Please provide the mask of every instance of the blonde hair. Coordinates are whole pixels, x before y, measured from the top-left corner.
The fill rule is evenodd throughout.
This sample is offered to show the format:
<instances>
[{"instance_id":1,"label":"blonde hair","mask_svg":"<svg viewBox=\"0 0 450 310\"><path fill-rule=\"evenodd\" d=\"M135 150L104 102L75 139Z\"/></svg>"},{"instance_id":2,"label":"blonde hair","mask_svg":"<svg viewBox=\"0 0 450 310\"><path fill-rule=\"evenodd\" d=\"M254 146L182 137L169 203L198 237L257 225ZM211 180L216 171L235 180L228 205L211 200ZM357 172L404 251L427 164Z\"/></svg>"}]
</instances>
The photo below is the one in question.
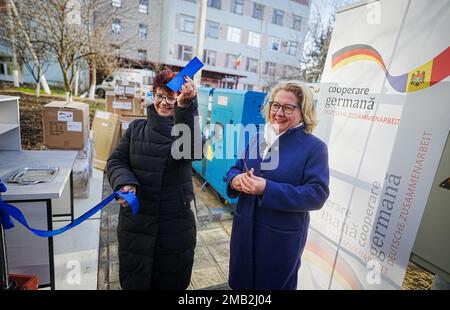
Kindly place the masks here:
<instances>
[{"instance_id":1,"label":"blonde hair","mask_svg":"<svg viewBox=\"0 0 450 310\"><path fill-rule=\"evenodd\" d=\"M271 89L266 103L263 108L263 114L266 122L270 122L270 103L273 102L275 96L280 90L284 90L293 93L297 97L298 101L298 105L302 114L303 118L303 122L305 127L304 132L310 135L314 129L317 125L316 113L314 104L314 100L313 95L309 87L301 82L296 80L291 80L289 81L283 81L279 82L276 86Z\"/></svg>"}]
</instances>

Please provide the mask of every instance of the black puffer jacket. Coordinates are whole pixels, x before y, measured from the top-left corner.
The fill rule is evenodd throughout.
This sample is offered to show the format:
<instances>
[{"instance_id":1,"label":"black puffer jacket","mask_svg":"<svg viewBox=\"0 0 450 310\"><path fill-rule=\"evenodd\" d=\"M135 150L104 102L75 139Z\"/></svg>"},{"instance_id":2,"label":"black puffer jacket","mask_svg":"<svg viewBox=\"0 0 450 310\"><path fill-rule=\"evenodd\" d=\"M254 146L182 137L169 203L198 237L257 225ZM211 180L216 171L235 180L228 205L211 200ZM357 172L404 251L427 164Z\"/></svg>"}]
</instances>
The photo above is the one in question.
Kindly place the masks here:
<instances>
[{"instance_id":1,"label":"black puffer jacket","mask_svg":"<svg viewBox=\"0 0 450 310\"><path fill-rule=\"evenodd\" d=\"M194 116L198 114L196 97L186 107L182 109L176 106L174 117L162 117L157 114L153 105L147 107L148 120L137 120L132 122L109 159L107 165L107 175L111 186L115 191L126 185L136 185L140 208L139 213L133 218L129 208L121 208L118 227L119 255L119 277L122 289L186 289L189 285L196 242L195 218L190 206L194 196L192 181L191 158L174 159L171 153L172 144L178 138L171 135L173 124L187 124L193 134L190 141L193 150L194 144L201 140L198 126L194 126Z\"/></svg>"}]
</instances>

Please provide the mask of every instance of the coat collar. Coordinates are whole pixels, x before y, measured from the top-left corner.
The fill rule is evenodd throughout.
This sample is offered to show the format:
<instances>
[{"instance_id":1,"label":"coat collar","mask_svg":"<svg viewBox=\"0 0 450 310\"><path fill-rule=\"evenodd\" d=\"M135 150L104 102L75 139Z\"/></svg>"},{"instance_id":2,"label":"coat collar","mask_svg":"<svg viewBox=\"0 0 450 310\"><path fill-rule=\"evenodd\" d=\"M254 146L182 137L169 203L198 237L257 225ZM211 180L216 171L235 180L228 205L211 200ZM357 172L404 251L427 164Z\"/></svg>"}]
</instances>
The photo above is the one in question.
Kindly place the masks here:
<instances>
[{"instance_id":1,"label":"coat collar","mask_svg":"<svg viewBox=\"0 0 450 310\"><path fill-rule=\"evenodd\" d=\"M298 125L294 127L291 127L281 134L277 134L273 128L272 124L268 122L265 125L263 133L263 137L266 143L270 145L271 145L282 136L286 134L294 133L297 134L301 133L304 131L305 127L304 123L302 122Z\"/></svg>"},{"instance_id":2,"label":"coat collar","mask_svg":"<svg viewBox=\"0 0 450 310\"><path fill-rule=\"evenodd\" d=\"M171 131L174 124L174 120L173 116L162 116L157 113L154 104L151 104L151 105L147 107L147 126L149 126L149 128L154 130L158 132L167 137L171 137Z\"/></svg>"},{"instance_id":3,"label":"coat collar","mask_svg":"<svg viewBox=\"0 0 450 310\"><path fill-rule=\"evenodd\" d=\"M294 127L292 127L288 129L287 129L286 133L293 132L299 132L304 130L305 128L305 126L303 122L300 122L302 123Z\"/></svg>"},{"instance_id":4,"label":"coat collar","mask_svg":"<svg viewBox=\"0 0 450 310\"><path fill-rule=\"evenodd\" d=\"M304 135L305 135L304 130L305 126L303 122L298 125L294 127L288 129L280 135L275 134L273 129L267 130L267 125L271 124L266 122L264 130L257 133L257 138L259 160L263 160L266 156L266 154L272 146L279 147L280 139L284 139L292 134L301 142ZM273 130L272 134L267 132ZM268 137L271 136L273 137Z\"/></svg>"}]
</instances>

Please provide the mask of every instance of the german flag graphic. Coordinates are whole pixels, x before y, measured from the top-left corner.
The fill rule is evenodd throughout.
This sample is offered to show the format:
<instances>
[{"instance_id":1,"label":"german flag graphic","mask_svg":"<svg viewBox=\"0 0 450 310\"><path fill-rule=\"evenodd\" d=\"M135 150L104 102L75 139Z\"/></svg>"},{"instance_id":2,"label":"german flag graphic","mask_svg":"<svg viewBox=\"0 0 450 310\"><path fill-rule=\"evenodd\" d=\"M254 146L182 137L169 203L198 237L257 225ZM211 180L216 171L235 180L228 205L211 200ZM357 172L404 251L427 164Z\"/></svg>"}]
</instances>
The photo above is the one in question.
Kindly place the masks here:
<instances>
[{"instance_id":1,"label":"german flag graphic","mask_svg":"<svg viewBox=\"0 0 450 310\"><path fill-rule=\"evenodd\" d=\"M448 47L435 57L426 63L402 75L392 75L387 69L383 59L379 52L374 48L368 45L357 44L345 47L336 52L332 56L332 70L334 71L348 64L358 61L365 60L376 62L384 72L391 86L397 91L403 93L417 91L431 86L438 83L446 78L450 73L450 47Z\"/></svg>"}]
</instances>

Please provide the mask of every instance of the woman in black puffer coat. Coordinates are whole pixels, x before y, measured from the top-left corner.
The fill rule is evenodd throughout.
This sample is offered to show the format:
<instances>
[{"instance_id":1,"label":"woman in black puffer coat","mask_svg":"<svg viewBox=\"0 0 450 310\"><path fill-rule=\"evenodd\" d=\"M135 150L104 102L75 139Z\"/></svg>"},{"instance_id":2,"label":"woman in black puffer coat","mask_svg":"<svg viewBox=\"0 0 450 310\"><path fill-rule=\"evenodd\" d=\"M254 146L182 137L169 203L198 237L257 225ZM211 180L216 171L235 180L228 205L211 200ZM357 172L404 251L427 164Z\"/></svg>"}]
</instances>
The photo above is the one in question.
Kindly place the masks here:
<instances>
[{"instance_id":1,"label":"woman in black puffer coat","mask_svg":"<svg viewBox=\"0 0 450 310\"><path fill-rule=\"evenodd\" d=\"M136 120L131 123L107 162L107 175L112 188L123 192L134 191L140 202L140 211L134 218L124 200L119 199L122 205L119 216L118 232L119 252L119 276L122 289L186 289L189 285L193 263L196 234L195 218L191 206L194 196L191 164L192 158L201 159L201 135L198 126L194 126L195 121L194 117L198 115L196 91L193 81L185 76L186 82L178 95L165 85L176 75L169 70L165 70L155 77L153 88L155 102L147 108L147 120ZM189 129L190 136L172 135L172 128L177 124ZM183 150L186 146L171 149L176 139L188 142L188 156Z\"/></svg>"}]
</instances>

